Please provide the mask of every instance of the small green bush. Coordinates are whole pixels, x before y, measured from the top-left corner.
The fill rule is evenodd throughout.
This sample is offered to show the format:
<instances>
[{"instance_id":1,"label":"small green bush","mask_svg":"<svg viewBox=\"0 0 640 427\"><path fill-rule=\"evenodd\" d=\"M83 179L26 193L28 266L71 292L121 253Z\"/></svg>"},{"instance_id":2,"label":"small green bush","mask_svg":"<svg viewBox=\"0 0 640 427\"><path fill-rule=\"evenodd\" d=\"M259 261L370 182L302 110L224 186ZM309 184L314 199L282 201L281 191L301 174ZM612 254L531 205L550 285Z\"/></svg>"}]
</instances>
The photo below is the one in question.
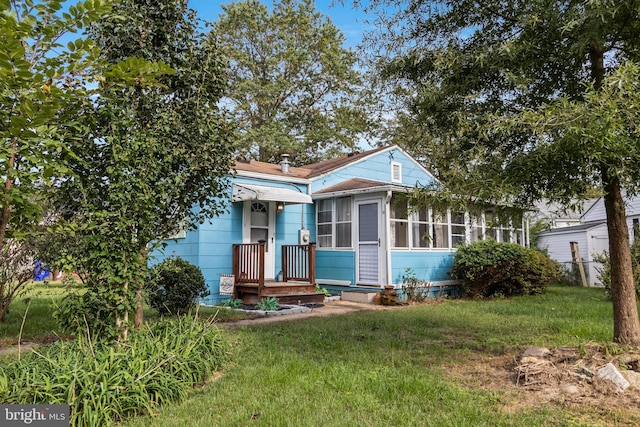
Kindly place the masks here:
<instances>
[{"instance_id":1,"label":"small green bush","mask_svg":"<svg viewBox=\"0 0 640 427\"><path fill-rule=\"evenodd\" d=\"M0 367L0 402L7 404L69 404L71 408L70 426L99 426L110 425L132 415L143 413L152 413L158 405L182 400L191 392L194 386L203 383L226 362L229 348L219 329L208 322L197 321L188 315L178 319L164 319L146 329L133 332L126 344L115 347L102 341L94 342L84 339L82 335L75 341L54 343L37 353L30 353L17 360L6 360Z\"/></svg>"},{"instance_id":2,"label":"small green bush","mask_svg":"<svg viewBox=\"0 0 640 427\"><path fill-rule=\"evenodd\" d=\"M219 304L220 306L234 308L238 308L242 306L244 302L240 299L234 299L230 298L223 301Z\"/></svg>"},{"instance_id":3,"label":"small green bush","mask_svg":"<svg viewBox=\"0 0 640 427\"><path fill-rule=\"evenodd\" d=\"M525 248L517 244L497 242L493 240L484 240L464 246L458 248L450 274L452 278L460 280L465 294L472 297L484 297L524 295L540 294L548 284L560 279L561 275L560 266L543 253L533 249Z\"/></svg>"},{"instance_id":4,"label":"small green bush","mask_svg":"<svg viewBox=\"0 0 640 427\"><path fill-rule=\"evenodd\" d=\"M602 263L602 267L598 269L599 271L599 277L601 282L604 287L606 296L611 299L611 267L609 254L605 252L594 256L594 261ZM636 292L636 296L640 299L640 240L635 240L631 246L631 257L634 281Z\"/></svg>"},{"instance_id":5,"label":"small green bush","mask_svg":"<svg viewBox=\"0 0 640 427\"><path fill-rule=\"evenodd\" d=\"M179 257L178 257L167 259L153 268L150 273L150 277L146 287L148 300L151 307L157 309L161 315L170 314L181 315L193 308L198 298L203 298L210 295L200 268Z\"/></svg>"},{"instance_id":6,"label":"small green bush","mask_svg":"<svg viewBox=\"0 0 640 427\"><path fill-rule=\"evenodd\" d=\"M406 268L404 273L402 276L402 292L405 298L409 302L423 302L427 299L431 286L428 282L421 281L417 277L414 270L410 268Z\"/></svg>"},{"instance_id":7,"label":"small green bush","mask_svg":"<svg viewBox=\"0 0 640 427\"><path fill-rule=\"evenodd\" d=\"M278 310L280 306L277 299L274 297L265 297L260 300L257 304L257 306L260 310L265 311L276 311Z\"/></svg>"}]
</instances>

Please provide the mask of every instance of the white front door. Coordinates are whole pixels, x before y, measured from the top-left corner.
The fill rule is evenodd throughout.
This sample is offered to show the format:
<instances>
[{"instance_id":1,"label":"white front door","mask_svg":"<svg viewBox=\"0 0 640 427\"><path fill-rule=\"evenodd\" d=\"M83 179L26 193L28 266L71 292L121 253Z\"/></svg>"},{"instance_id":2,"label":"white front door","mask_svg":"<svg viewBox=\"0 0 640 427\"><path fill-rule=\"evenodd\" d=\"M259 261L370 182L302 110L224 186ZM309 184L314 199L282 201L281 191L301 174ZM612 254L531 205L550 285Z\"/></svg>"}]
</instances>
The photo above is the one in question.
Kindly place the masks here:
<instances>
[{"instance_id":1,"label":"white front door","mask_svg":"<svg viewBox=\"0 0 640 427\"><path fill-rule=\"evenodd\" d=\"M381 255L381 240L382 236L380 222L380 201L364 201L356 203L357 215L357 266L356 283L364 285L381 285L380 277L383 269L381 263L383 259Z\"/></svg>"},{"instance_id":2,"label":"white front door","mask_svg":"<svg viewBox=\"0 0 640 427\"><path fill-rule=\"evenodd\" d=\"M261 241L265 241L265 279L274 279L275 275L274 269L275 259L275 202L251 201L245 201L244 206L244 216L243 243L257 243Z\"/></svg>"}]
</instances>

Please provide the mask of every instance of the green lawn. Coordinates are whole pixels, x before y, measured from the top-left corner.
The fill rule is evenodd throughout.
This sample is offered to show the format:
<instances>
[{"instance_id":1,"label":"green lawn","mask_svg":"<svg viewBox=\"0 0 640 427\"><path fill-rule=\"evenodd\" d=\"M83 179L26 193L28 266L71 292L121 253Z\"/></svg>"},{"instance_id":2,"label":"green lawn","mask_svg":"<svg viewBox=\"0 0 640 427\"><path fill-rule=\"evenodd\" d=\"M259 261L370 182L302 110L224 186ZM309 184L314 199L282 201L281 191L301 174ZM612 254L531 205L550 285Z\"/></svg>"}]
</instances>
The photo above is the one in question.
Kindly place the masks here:
<instances>
[{"instance_id":1,"label":"green lawn","mask_svg":"<svg viewBox=\"0 0 640 427\"><path fill-rule=\"evenodd\" d=\"M492 388L484 387L482 373L475 376L454 375L474 361L513 355L531 346L568 346L589 343L607 343L612 337L612 304L603 298L602 290L553 287L543 296L491 301L450 300L439 304L291 322L282 322L227 330L234 345L234 361L218 380L199 390L186 402L159 408L155 416L140 417L126 422L125 426L412 426L561 426L638 425L640 421L636 408L611 411L585 405L558 404L533 405L522 403L522 392L511 387Z\"/></svg>"},{"instance_id":2,"label":"green lawn","mask_svg":"<svg viewBox=\"0 0 640 427\"><path fill-rule=\"evenodd\" d=\"M70 291L82 291L80 285L75 286L58 282L38 282L26 286L26 292L12 302L4 322L0 322L0 346L16 345L22 327L22 341L48 342L55 340L64 335L61 331L53 315L55 308L60 302L65 294ZM199 307L199 313L201 317L214 317L221 322L231 321L249 318L249 314L220 307ZM157 311L149 309L145 309L145 319L152 321L158 318Z\"/></svg>"}]
</instances>

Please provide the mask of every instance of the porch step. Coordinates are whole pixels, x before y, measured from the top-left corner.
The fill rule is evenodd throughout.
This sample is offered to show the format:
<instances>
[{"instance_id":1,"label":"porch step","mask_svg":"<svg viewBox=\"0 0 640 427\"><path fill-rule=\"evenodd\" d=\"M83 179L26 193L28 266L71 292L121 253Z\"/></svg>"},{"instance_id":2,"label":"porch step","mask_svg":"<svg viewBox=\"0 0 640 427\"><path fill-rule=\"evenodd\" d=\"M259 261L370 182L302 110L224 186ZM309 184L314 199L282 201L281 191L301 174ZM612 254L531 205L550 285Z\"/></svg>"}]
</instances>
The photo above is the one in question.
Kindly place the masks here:
<instances>
[{"instance_id":1,"label":"porch step","mask_svg":"<svg viewBox=\"0 0 640 427\"><path fill-rule=\"evenodd\" d=\"M295 293L273 294L267 296L271 297L275 297L280 304L291 304L295 305L299 304L320 303L324 302L325 297L324 293L313 292L309 293Z\"/></svg>"},{"instance_id":2,"label":"porch step","mask_svg":"<svg viewBox=\"0 0 640 427\"><path fill-rule=\"evenodd\" d=\"M298 294L305 293L303 294L312 293L316 293L315 285L304 284L306 285L289 285L269 286L265 286L262 290L262 295L276 295L292 293L293 294Z\"/></svg>"},{"instance_id":3,"label":"porch step","mask_svg":"<svg viewBox=\"0 0 640 427\"><path fill-rule=\"evenodd\" d=\"M341 295L341 299L345 301L357 302L364 303L373 303L375 297L380 291L355 290L350 290L348 291L342 291Z\"/></svg>"}]
</instances>

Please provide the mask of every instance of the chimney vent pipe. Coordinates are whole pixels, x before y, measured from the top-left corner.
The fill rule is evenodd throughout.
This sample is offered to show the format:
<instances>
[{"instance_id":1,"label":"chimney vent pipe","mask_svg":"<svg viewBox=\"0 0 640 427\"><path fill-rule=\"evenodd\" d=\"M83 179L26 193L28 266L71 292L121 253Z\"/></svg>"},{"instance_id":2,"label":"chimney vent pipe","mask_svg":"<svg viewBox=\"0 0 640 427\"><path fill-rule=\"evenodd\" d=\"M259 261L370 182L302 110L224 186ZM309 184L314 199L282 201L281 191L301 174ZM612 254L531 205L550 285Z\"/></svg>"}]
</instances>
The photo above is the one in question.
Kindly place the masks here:
<instances>
[{"instance_id":1,"label":"chimney vent pipe","mask_svg":"<svg viewBox=\"0 0 640 427\"><path fill-rule=\"evenodd\" d=\"M290 164L289 159L288 161L289 155L287 154L282 154L281 156L282 160L280 163L282 173L289 174L290 172Z\"/></svg>"}]
</instances>

